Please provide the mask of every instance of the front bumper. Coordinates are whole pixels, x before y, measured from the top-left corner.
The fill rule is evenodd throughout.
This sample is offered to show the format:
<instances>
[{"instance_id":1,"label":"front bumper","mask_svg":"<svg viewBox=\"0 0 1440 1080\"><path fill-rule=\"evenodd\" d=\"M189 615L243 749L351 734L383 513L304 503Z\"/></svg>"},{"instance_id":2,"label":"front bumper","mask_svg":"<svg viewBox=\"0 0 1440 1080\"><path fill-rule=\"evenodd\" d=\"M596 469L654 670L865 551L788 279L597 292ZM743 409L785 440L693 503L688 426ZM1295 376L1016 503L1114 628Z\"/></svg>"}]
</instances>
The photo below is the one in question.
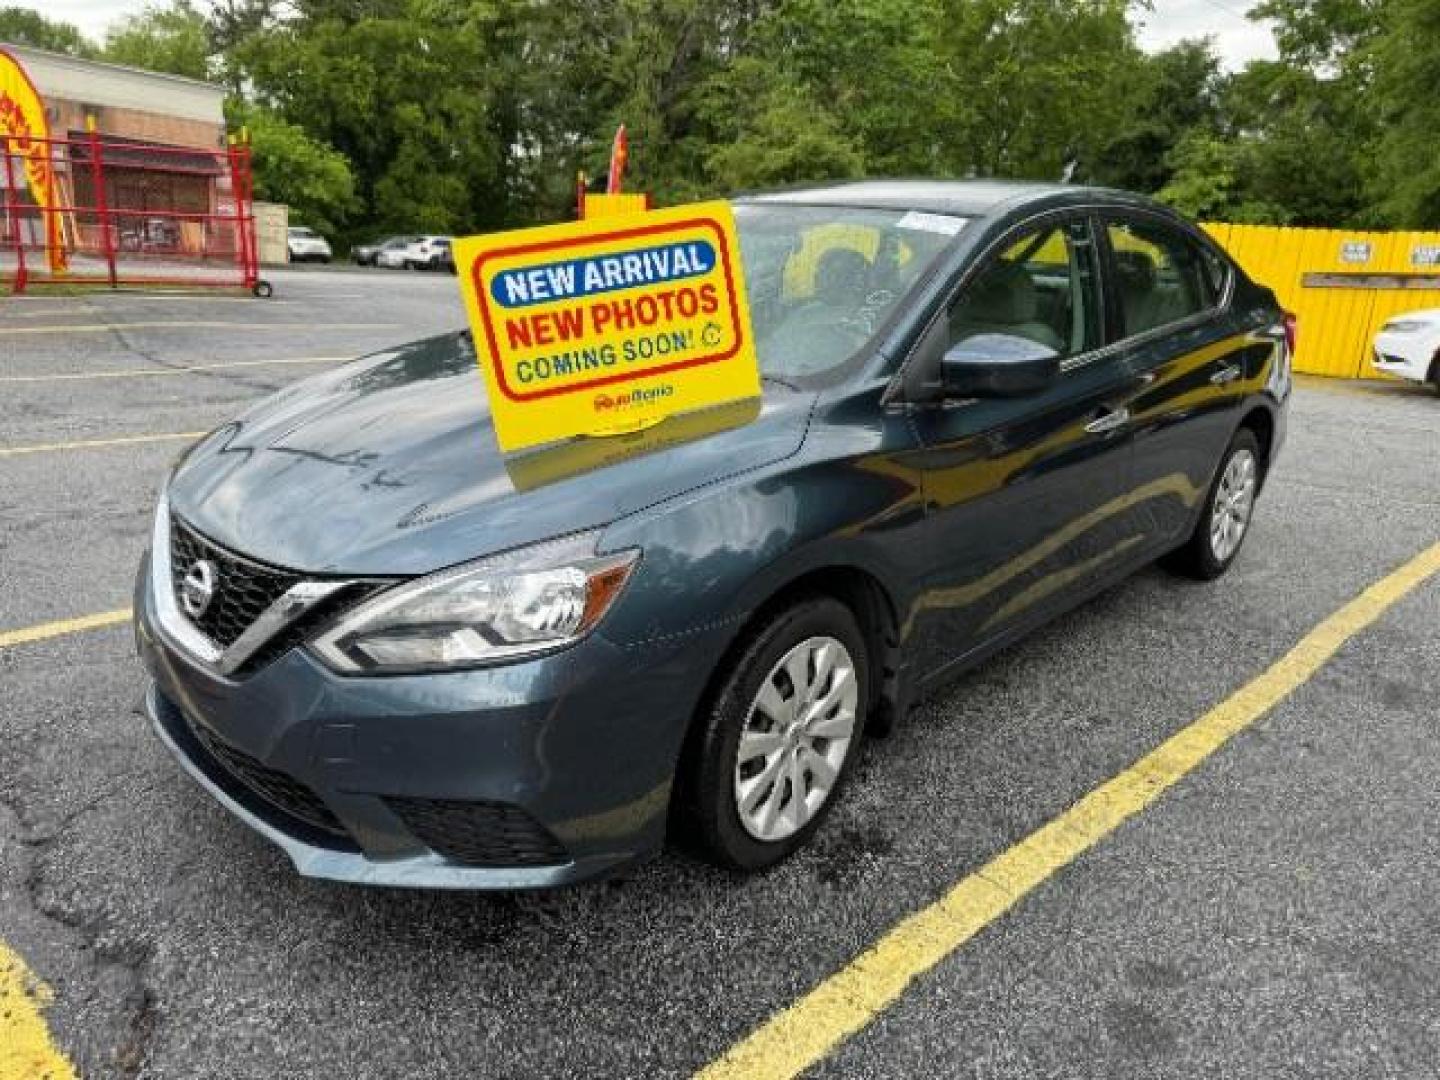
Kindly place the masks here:
<instances>
[{"instance_id":1,"label":"front bumper","mask_svg":"<svg viewBox=\"0 0 1440 1080\"><path fill-rule=\"evenodd\" d=\"M619 648L596 634L566 651L524 662L471 671L419 676L345 677L332 672L303 649L293 649L244 679L225 678L195 661L170 638L155 612L147 557L136 586L136 647L152 679L145 706L157 734L190 775L238 818L283 849L302 875L361 884L468 889L549 888L609 874L654 852L662 844L671 785L683 735L724 634L716 629L637 648Z\"/></svg>"},{"instance_id":2,"label":"front bumper","mask_svg":"<svg viewBox=\"0 0 1440 1080\"><path fill-rule=\"evenodd\" d=\"M1372 366L1379 372L1417 382L1425 382L1436 350L1428 342L1413 335L1399 335L1382 333L1376 336L1371 359Z\"/></svg>"}]
</instances>

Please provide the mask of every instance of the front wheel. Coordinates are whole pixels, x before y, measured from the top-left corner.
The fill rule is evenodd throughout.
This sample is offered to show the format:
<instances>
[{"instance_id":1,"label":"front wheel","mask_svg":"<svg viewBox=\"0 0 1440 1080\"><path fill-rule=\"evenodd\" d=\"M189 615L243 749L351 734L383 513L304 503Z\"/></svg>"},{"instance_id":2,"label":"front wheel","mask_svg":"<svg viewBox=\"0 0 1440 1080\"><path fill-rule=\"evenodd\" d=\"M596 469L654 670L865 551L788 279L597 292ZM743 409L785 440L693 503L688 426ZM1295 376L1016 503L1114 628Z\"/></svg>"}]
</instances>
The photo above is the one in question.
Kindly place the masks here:
<instances>
[{"instance_id":1,"label":"front wheel","mask_svg":"<svg viewBox=\"0 0 1440 1080\"><path fill-rule=\"evenodd\" d=\"M1198 580L1210 581L1225 573L1236 557L1248 532L1261 479L1260 448L1254 433L1243 427L1236 434L1228 447L1207 496L1205 505L1189 541L1165 559L1166 566L1176 572Z\"/></svg>"},{"instance_id":2,"label":"front wheel","mask_svg":"<svg viewBox=\"0 0 1440 1080\"><path fill-rule=\"evenodd\" d=\"M718 693L696 722L701 726L680 782L681 824L715 862L740 870L756 871L780 861L808 841L832 807L855 759L863 733L868 692L868 660L863 636L850 609L834 599L819 597L800 602L778 614L753 635L723 676Z\"/></svg>"}]
</instances>

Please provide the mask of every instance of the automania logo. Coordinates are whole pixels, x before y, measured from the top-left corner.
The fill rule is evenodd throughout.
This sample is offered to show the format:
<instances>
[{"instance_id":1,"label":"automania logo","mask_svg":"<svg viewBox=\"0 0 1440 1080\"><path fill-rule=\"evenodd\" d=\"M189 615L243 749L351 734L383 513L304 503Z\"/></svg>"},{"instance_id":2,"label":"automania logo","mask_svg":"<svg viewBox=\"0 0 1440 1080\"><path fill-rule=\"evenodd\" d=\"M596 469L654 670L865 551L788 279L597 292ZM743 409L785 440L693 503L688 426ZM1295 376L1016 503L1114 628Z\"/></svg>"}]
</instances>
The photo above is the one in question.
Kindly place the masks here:
<instances>
[{"instance_id":1,"label":"automania logo","mask_svg":"<svg viewBox=\"0 0 1440 1080\"><path fill-rule=\"evenodd\" d=\"M644 405L653 401L672 396L674 392L673 386L666 384L660 386L645 388L637 388L618 395L612 395L603 393L597 394L593 400L593 407L596 412L604 412L619 411Z\"/></svg>"}]
</instances>

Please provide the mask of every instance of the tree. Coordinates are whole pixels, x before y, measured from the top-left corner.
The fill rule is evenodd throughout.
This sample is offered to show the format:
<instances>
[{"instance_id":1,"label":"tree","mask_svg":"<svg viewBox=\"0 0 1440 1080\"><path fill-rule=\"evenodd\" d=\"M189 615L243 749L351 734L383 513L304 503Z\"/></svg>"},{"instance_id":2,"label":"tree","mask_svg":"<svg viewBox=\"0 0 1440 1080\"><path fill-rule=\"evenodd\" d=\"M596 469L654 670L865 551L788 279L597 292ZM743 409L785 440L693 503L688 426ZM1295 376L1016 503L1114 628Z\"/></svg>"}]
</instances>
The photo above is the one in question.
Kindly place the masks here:
<instances>
[{"instance_id":1,"label":"tree","mask_svg":"<svg viewBox=\"0 0 1440 1080\"><path fill-rule=\"evenodd\" d=\"M329 233L339 231L356 208L354 176L344 156L307 135L303 129L263 109L231 105L230 117L231 124L247 132L251 142L252 164L257 198L288 204L291 209L293 219Z\"/></svg>"},{"instance_id":2,"label":"tree","mask_svg":"<svg viewBox=\"0 0 1440 1080\"><path fill-rule=\"evenodd\" d=\"M1183 137L1166 158L1166 165L1172 172L1170 181L1157 193L1160 199L1191 218L1206 221L1226 221L1256 224L1287 224L1293 217L1288 207L1268 200L1251 180L1264 145L1256 140L1244 138L1227 139L1198 127Z\"/></svg>"},{"instance_id":3,"label":"tree","mask_svg":"<svg viewBox=\"0 0 1440 1080\"><path fill-rule=\"evenodd\" d=\"M1072 166L1075 179L1092 179L1101 167L1104 151L1123 129L1142 74L1142 59L1126 17L1126 2L1118 0L942 0L937 14L936 41L942 61L954 75L943 98L929 104L945 117L940 165L951 175L977 175L1057 180Z\"/></svg>"},{"instance_id":4,"label":"tree","mask_svg":"<svg viewBox=\"0 0 1440 1080\"><path fill-rule=\"evenodd\" d=\"M1367 52L1376 73L1372 104L1380 133L1367 160L1371 219L1377 224L1410 228L1440 228L1440 101L1432 88L1440 86L1440 4L1432 0L1394 0L1385 26Z\"/></svg>"},{"instance_id":5,"label":"tree","mask_svg":"<svg viewBox=\"0 0 1440 1080\"><path fill-rule=\"evenodd\" d=\"M1118 136L1104 150L1094 170L1097 179L1108 185L1145 192L1159 191L1172 180L1171 156L1186 138L1216 136L1222 120L1222 94L1225 83L1217 56L1209 39L1183 41L1144 60L1131 109Z\"/></svg>"},{"instance_id":6,"label":"tree","mask_svg":"<svg viewBox=\"0 0 1440 1080\"><path fill-rule=\"evenodd\" d=\"M98 53L95 45L72 24L48 19L32 9L12 7L0 7L0 42L32 47L84 58L92 58Z\"/></svg>"},{"instance_id":7,"label":"tree","mask_svg":"<svg viewBox=\"0 0 1440 1080\"><path fill-rule=\"evenodd\" d=\"M341 153L354 167L359 198L369 209L368 224L380 228L446 232L502 224L510 208L504 190L509 149L495 109L499 51L486 41L495 8L478 0L473 8L421 0L399 0L370 4L315 0L302 6L305 18L277 23L243 41L233 52L258 103Z\"/></svg>"},{"instance_id":8,"label":"tree","mask_svg":"<svg viewBox=\"0 0 1440 1080\"><path fill-rule=\"evenodd\" d=\"M1227 76L1207 41L1188 41L1151 57L1138 50L1124 0L165 0L111 34L111 47L129 62L223 79L271 143L266 182L279 191L290 156L305 163L296 206L357 231L470 231L554 220L571 212L576 169L603 174L615 126L626 123L632 150L627 186L651 192L661 204L755 187L864 175L992 176L1093 181L1154 192L1202 216L1323 225L1432 221L1440 188L1433 148L1440 104L1413 88L1437 85L1435 0L1263 0L1254 13L1275 25L1281 57ZM349 171L350 199L336 165ZM203 41L195 11L206 12Z\"/></svg>"},{"instance_id":9,"label":"tree","mask_svg":"<svg viewBox=\"0 0 1440 1080\"><path fill-rule=\"evenodd\" d=\"M704 160L705 175L718 191L734 191L853 176L861 173L863 162L861 151L842 129L841 123L815 100L807 88L785 80L772 79L761 63L749 59L738 62L710 107L716 109L715 119L725 116L735 135L714 142Z\"/></svg>"},{"instance_id":10,"label":"tree","mask_svg":"<svg viewBox=\"0 0 1440 1080\"><path fill-rule=\"evenodd\" d=\"M203 80L211 75L210 52L206 19L188 0L173 0L168 7L148 6L141 13L126 17L109 29L106 34L103 58L116 63Z\"/></svg>"},{"instance_id":11,"label":"tree","mask_svg":"<svg viewBox=\"0 0 1440 1080\"><path fill-rule=\"evenodd\" d=\"M1379 32L1390 0L1263 0L1248 13L1253 21L1271 21L1282 61L1289 66L1315 72L1334 72L1347 66Z\"/></svg>"}]
</instances>

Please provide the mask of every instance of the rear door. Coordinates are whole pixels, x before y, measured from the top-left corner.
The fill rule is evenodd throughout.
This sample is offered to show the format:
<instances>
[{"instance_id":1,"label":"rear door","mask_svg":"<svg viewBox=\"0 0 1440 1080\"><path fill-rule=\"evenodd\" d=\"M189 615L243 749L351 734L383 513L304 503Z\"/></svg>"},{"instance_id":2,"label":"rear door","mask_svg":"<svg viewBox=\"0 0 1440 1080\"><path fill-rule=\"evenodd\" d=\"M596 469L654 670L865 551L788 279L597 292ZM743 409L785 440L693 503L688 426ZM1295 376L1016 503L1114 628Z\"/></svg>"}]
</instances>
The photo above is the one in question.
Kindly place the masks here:
<instances>
[{"instance_id":1,"label":"rear door","mask_svg":"<svg viewBox=\"0 0 1440 1080\"><path fill-rule=\"evenodd\" d=\"M1175 544L1186 536L1222 453L1240 419L1239 410L1271 350L1227 316L1226 307L1233 284L1229 261L1203 240L1166 217L1140 210L1108 211L1101 219L1101 238L1111 290L1112 335L1128 368L1144 385L1130 406L1134 445L1134 510L1147 550L1158 552Z\"/></svg>"},{"instance_id":2,"label":"rear door","mask_svg":"<svg viewBox=\"0 0 1440 1080\"><path fill-rule=\"evenodd\" d=\"M926 334L911 362L935 373L945 349L978 333L1000 333L1045 343L1061 354L1063 373L1045 390L1025 397L954 401L916 407L911 416L924 449L914 458L922 474L927 517L919 600L914 622L917 670L931 677L991 641L1039 622L1128 556L1139 540L1128 514L1127 495L1131 486L1129 404L1141 386L1120 354L1106 348L1100 253L1092 217L1081 212L1049 216L1019 227L993 247L991 255Z\"/></svg>"}]
</instances>

